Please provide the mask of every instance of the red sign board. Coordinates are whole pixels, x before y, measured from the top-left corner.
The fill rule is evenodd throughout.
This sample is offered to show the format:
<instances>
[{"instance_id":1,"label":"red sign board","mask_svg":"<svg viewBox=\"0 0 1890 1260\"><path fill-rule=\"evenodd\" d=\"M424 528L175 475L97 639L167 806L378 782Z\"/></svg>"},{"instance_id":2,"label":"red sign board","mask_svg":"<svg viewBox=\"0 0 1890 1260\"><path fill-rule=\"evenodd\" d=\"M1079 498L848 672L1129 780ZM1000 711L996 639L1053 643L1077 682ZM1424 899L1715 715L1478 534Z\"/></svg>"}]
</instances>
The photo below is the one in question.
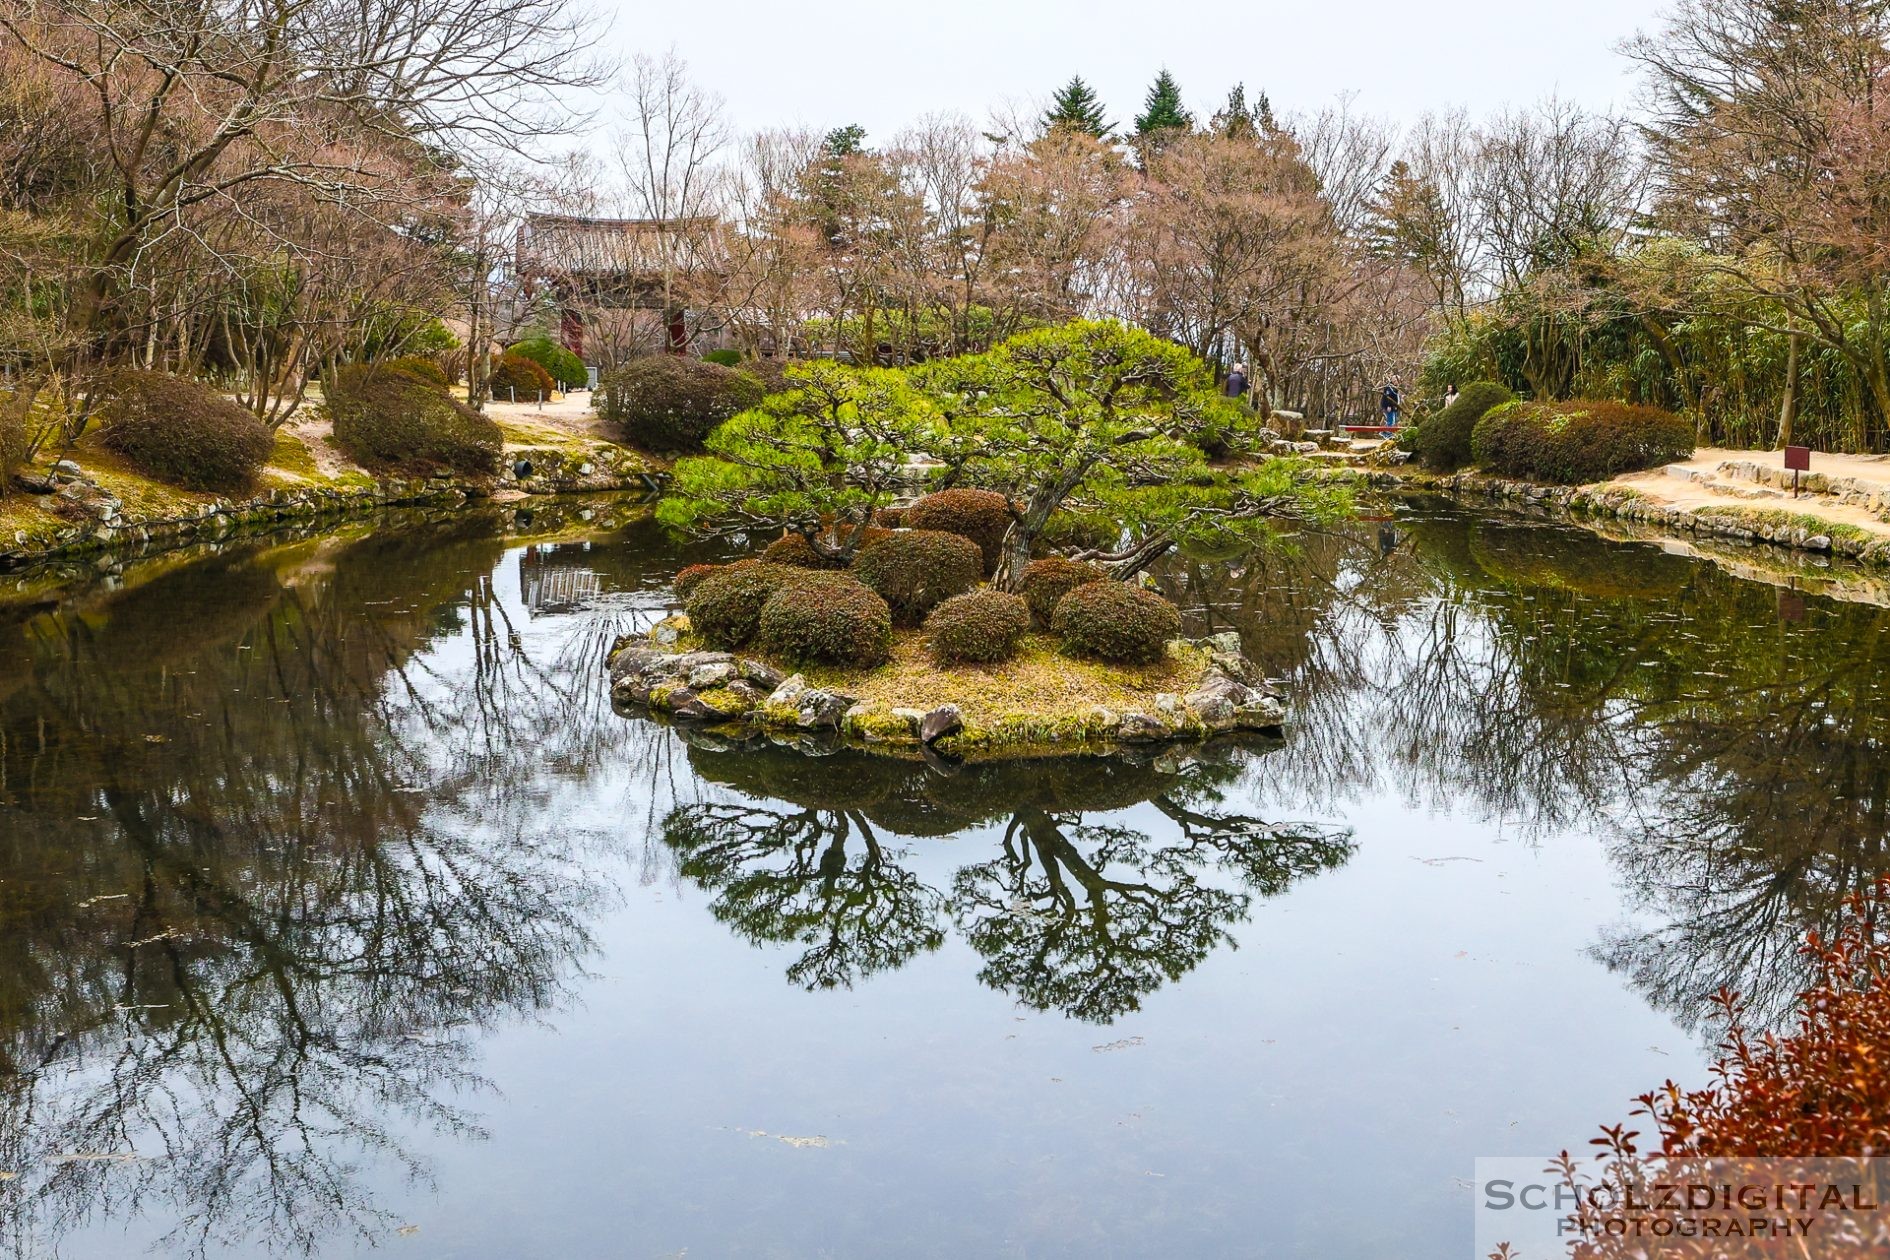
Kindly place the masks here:
<instances>
[{"instance_id":1,"label":"red sign board","mask_svg":"<svg viewBox=\"0 0 1890 1260\"><path fill-rule=\"evenodd\" d=\"M1810 471L1810 448L1803 446L1789 446L1784 447L1784 466L1785 470Z\"/></svg>"}]
</instances>

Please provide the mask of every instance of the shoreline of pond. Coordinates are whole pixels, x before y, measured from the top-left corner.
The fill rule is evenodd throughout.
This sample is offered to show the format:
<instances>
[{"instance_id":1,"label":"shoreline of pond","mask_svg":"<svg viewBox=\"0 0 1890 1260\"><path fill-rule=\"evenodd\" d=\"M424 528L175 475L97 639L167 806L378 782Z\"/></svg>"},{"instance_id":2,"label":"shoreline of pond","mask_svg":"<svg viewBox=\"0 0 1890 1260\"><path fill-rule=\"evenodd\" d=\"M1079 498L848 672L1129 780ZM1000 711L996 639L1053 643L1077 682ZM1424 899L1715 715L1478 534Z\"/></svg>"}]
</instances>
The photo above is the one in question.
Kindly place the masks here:
<instances>
[{"instance_id":1,"label":"shoreline of pond","mask_svg":"<svg viewBox=\"0 0 1890 1260\"><path fill-rule=\"evenodd\" d=\"M1686 542L1709 540L1738 545L1767 546L1802 555L1835 559L1878 568L1890 568L1890 535L1878 536L1818 514L1816 501L1794 501L1794 511L1724 505L1693 507L1664 502L1620 481L1567 486L1500 478L1474 472L1441 474L1418 470L1371 469L1354 472L1352 478L1375 489L1403 493L1433 493L1472 508L1485 505L1563 520L1593 529L1597 521L1621 522Z\"/></svg>"},{"instance_id":2,"label":"shoreline of pond","mask_svg":"<svg viewBox=\"0 0 1890 1260\"><path fill-rule=\"evenodd\" d=\"M454 511L578 495L653 494L661 487L644 456L628 448L598 447L584 451L549 448L506 451L506 465L497 478L389 477L274 488L246 497L222 497L156 513L118 513L107 519L82 519L41 538L18 536L0 548L0 589L22 590L54 570L106 570L178 550L344 526L396 509Z\"/></svg>"}]
</instances>

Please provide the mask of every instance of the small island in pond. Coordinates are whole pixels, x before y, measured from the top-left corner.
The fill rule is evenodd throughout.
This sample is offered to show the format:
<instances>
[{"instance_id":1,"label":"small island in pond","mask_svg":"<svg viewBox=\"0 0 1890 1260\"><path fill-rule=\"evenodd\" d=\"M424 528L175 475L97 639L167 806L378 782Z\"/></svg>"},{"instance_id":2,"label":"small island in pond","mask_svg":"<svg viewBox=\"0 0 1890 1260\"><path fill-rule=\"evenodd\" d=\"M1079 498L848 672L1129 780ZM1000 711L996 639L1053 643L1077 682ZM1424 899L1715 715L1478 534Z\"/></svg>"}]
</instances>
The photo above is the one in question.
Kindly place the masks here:
<instances>
[{"instance_id":1,"label":"small island in pond","mask_svg":"<svg viewBox=\"0 0 1890 1260\"><path fill-rule=\"evenodd\" d=\"M1244 656L1232 632L1197 642L1171 640L1159 660L1144 664L1120 664L1070 657L1049 634L1027 634L1013 657L994 664L937 665L919 632L898 632L885 662L871 667L793 665L761 655L705 648L684 614L622 641L610 657L613 697L619 703L709 725L739 726L786 743L825 747L841 741L896 754L927 746L947 755L981 759L1043 751L1101 752L1129 744L1201 739L1233 729L1276 731L1285 720L1286 706Z\"/></svg>"}]
</instances>

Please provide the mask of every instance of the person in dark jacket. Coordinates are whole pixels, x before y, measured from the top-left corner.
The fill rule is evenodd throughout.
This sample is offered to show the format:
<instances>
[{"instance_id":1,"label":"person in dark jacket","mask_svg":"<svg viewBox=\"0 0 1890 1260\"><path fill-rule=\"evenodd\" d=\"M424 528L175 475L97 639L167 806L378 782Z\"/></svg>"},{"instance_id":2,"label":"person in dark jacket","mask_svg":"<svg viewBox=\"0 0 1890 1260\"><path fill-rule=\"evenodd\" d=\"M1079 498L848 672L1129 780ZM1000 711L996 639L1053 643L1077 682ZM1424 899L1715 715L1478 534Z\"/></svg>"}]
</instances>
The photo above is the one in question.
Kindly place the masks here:
<instances>
[{"instance_id":1,"label":"person in dark jacket","mask_svg":"<svg viewBox=\"0 0 1890 1260\"><path fill-rule=\"evenodd\" d=\"M1235 398L1242 398L1248 393L1249 383L1245 363L1236 363L1225 382L1225 392L1228 397Z\"/></svg>"},{"instance_id":2,"label":"person in dark jacket","mask_svg":"<svg viewBox=\"0 0 1890 1260\"><path fill-rule=\"evenodd\" d=\"M1382 425L1387 428L1396 428L1399 422L1402 398L1396 378L1392 378L1382 389L1380 404Z\"/></svg>"}]
</instances>

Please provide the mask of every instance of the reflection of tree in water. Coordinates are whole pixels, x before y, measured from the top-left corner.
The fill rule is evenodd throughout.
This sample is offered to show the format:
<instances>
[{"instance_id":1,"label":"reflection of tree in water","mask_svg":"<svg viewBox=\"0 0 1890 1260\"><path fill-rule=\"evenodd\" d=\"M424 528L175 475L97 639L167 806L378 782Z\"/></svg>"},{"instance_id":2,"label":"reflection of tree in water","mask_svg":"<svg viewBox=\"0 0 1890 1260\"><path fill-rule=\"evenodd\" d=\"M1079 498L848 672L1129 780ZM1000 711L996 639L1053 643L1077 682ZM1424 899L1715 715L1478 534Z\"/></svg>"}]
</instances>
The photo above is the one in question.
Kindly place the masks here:
<instances>
[{"instance_id":1,"label":"reflection of tree in water","mask_svg":"<svg viewBox=\"0 0 1890 1260\"><path fill-rule=\"evenodd\" d=\"M1887 869L1885 680L1890 670L1890 612L1812 599L1803 622L1781 620L1774 589L1644 545L1609 544L1577 530L1428 509L1407 511L1397 527L1411 544L1384 554L1373 527L1305 540L1299 564L1255 561L1218 586L1206 575L1183 586L1215 591L1215 617L1233 617L1251 651L1292 686L1295 724L1265 787L1277 798L1335 811L1348 796L1399 789L1416 805L1501 819L1524 837L1600 825L1616 867L1654 928L1613 930L1597 952L1673 1013L1690 1020L1722 983L1749 993L1758 1009L1783 1011L1805 975L1797 946L1806 930L1829 925L1843 897Z\"/></svg>"},{"instance_id":2,"label":"reflection of tree in water","mask_svg":"<svg viewBox=\"0 0 1890 1260\"><path fill-rule=\"evenodd\" d=\"M484 521L342 545L318 543L180 569L132 590L0 631L17 648L0 656L0 922L0 1168L20 1175L0 1185L0 1248L24 1256L93 1221L145 1212L177 1222L160 1247L168 1255L247 1238L291 1250L384 1223L362 1177L376 1163L418 1169L401 1136L415 1125L461 1132L473 1119L455 1099L480 1086L470 1061L478 1031L555 1005L574 961L589 948L583 920L602 895L546 812L545 772L595 762L626 732L610 715L598 671L530 659L489 580L502 545ZM465 668L441 669L430 650L450 638ZM597 645L560 643L554 657Z\"/></svg>"},{"instance_id":3,"label":"reflection of tree in water","mask_svg":"<svg viewBox=\"0 0 1890 1260\"><path fill-rule=\"evenodd\" d=\"M814 759L781 749L692 749L691 759L703 779L735 789L742 799L679 805L664 821L664 839L678 851L682 873L714 895L713 912L749 941L800 945L803 952L787 969L791 981L814 989L849 984L942 945L948 919L985 960L980 979L1033 1007L1105 1022L1137 1008L1144 996L1198 965L1248 910L1254 895L1276 895L1295 879L1342 864L1351 853L1350 834L1304 824L1279 824L1221 810L1221 789L1241 772L1249 756L1230 744L1186 765L1077 758L972 765L949 772L921 763L849 753ZM907 866L913 852L894 838L959 832L1002 821L997 854L933 885ZM1086 816L1145 804L1160 818L1160 838L1124 822L1087 821Z\"/></svg>"}]
</instances>

